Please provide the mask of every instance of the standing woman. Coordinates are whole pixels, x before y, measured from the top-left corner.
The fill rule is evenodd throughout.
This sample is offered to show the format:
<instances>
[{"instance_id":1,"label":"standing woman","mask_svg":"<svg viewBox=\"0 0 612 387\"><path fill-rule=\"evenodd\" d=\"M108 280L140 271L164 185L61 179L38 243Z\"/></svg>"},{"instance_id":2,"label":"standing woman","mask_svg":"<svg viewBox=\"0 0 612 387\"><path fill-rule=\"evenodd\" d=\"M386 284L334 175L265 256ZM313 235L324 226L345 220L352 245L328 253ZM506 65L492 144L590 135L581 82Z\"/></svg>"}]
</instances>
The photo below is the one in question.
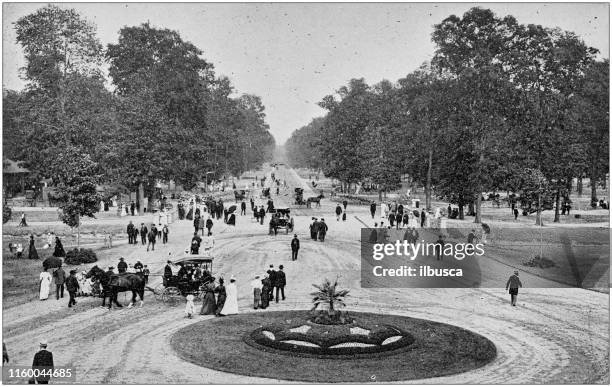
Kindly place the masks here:
<instances>
[{"instance_id":1,"label":"standing woman","mask_svg":"<svg viewBox=\"0 0 612 387\"><path fill-rule=\"evenodd\" d=\"M261 305L262 282L260 276L256 275L254 279L251 283L251 285L253 289L254 300L253 305L254 309L258 309Z\"/></svg>"},{"instance_id":2,"label":"standing woman","mask_svg":"<svg viewBox=\"0 0 612 387\"><path fill-rule=\"evenodd\" d=\"M204 285L204 289L205 293L204 292L202 307L200 311L200 315L214 315L216 312L216 302L214 293L215 291L214 281L214 277L212 277L211 280Z\"/></svg>"},{"instance_id":3,"label":"standing woman","mask_svg":"<svg viewBox=\"0 0 612 387\"><path fill-rule=\"evenodd\" d=\"M61 241L60 241L59 237L56 237L55 243L55 247L53 255L55 257L64 257L67 255L66 254Z\"/></svg>"},{"instance_id":4,"label":"standing woman","mask_svg":"<svg viewBox=\"0 0 612 387\"><path fill-rule=\"evenodd\" d=\"M226 291L223 278L219 278L219 285L215 288L214 292L219 294L218 295L217 300L216 316L220 316L220 313L224 306L226 298Z\"/></svg>"},{"instance_id":5,"label":"standing woman","mask_svg":"<svg viewBox=\"0 0 612 387\"><path fill-rule=\"evenodd\" d=\"M266 309L269 305L269 295L271 291L272 287L272 284L268 274L267 273L264 275L264 279L260 282L262 282L261 299L261 307L262 309Z\"/></svg>"},{"instance_id":6,"label":"standing woman","mask_svg":"<svg viewBox=\"0 0 612 387\"><path fill-rule=\"evenodd\" d=\"M51 285L52 277L50 273L49 273L45 270L42 271L39 277L39 296L40 300L47 300L49 295L50 285Z\"/></svg>"},{"instance_id":7,"label":"standing woman","mask_svg":"<svg viewBox=\"0 0 612 387\"><path fill-rule=\"evenodd\" d=\"M34 241L34 237L35 236L31 235L30 236L29 252L28 257L30 259L39 259L39 258L35 245Z\"/></svg>"}]
</instances>

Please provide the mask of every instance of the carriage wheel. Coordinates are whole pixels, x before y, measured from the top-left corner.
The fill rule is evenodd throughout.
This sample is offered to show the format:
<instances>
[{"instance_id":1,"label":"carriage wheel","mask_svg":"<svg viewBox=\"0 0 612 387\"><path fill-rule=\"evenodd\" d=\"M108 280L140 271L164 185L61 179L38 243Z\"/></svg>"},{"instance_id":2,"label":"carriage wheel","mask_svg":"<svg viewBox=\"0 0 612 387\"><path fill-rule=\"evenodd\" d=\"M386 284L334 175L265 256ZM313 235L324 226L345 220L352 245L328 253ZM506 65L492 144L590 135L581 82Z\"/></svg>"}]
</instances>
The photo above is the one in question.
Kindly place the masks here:
<instances>
[{"instance_id":1,"label":"carriage wheel","mask_svg":"<svg viewBox=\"0 0 612 387\"><path fill-rule=\"evenodd\" d=\"M163 301L162 298L163 294L165 290L163 283L160 283L154 288L153 292L156 300L159 301Z\"/></svg>"},{"instance_id":2,"label":"carriage wheel","mask_svg":"<svg viewBox=\"0 0 612 387\"><path fill-rule=\"evenodd\" d=\"M174 287L167 287L162 295L162 299L164 303L172 305L176 305L178 303L182 300L182 296L178 288Z\"/></svg>"}]
</instances>

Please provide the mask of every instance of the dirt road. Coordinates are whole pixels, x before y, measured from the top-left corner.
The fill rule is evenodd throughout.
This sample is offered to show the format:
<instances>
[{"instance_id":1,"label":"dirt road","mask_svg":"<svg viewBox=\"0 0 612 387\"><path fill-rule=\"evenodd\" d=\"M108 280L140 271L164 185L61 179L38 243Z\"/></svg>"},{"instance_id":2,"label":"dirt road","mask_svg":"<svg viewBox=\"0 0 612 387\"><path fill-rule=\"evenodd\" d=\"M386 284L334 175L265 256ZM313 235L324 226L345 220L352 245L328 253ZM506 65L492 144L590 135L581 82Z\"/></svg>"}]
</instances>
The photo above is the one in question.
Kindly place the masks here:
<instances>
[{"instance_id":1,"label":"dirt road","mask_svg":"<svg viewBox=\"0 0 612 387\"><path fill-rule=\"evenodd\" d=\"M580 289L546 289L529 287L530 277L523 278L526 288L520 293L518 307L511 308L504 288L472 289L360 289L359 230L362 224L356 217L365 217L367 208L350 209L348 222L336 222L332 203L324 198L320 209L296 209L296 230L302 242L298 260L292 263L289 244L292 235L268 236L267 222L262 226L250 219L250 215L238 217L236 228L228 227L219 222L214 226L217 248L214 274L233 275L237 278L241 311L250 312L251 290L248 284L255 274L262 274L270 264L284 264L288 282L286 301L271 306L272 310L308 308L312 283L318 283L324 278L339 275L343 286L352 289L348 309L404 315L458 325L482 334L494 342L498 349L498 358L483 368L454 376L416 381L420 383L499 383L512 384L563 383L609 383L609 295ZM13 365L30 365L40 338L46 338L57 365L74 365L80 383L152 383L276 383L280 381L228 374L196 366L178 359L168 344L169 337L180 328L209 317L198 316L192 320L183 318L183 305L169 307L157 301L147 291L144 307L108 311L99 307L99 300L80 298L76 308L67 309L67 299L39 301L3 310L3 334ZM160 272L167 258L185 249L193 231L190 220L172 223L170 243L148 253L139 244L125 254L126 246L119 248L130 264L139 259L151 267L153 272ZM324 216L329 226L328 239L323 243L308 239L308 226L311 216ZM302 183L293 171L280 168L275 174L293 187ZM274 199L277 206L290 204L294 195L291 187ZM206 340L205 335L192 340ZM313 193L306 191L305 198Z\"/></svg>"}]
</instances>

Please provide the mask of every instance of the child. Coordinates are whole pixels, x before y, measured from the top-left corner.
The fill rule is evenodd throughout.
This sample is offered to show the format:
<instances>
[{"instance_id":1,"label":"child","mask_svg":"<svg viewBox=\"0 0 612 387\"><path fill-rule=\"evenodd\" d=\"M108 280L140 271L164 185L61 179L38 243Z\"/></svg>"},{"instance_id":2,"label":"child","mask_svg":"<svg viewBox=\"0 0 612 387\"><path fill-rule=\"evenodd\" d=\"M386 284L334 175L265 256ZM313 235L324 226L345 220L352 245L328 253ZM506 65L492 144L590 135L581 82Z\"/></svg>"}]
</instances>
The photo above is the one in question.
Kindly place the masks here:
<instances>
[{"instance_id":1,"label":"child","mask_svg":"<svg viewBox=\"0 0 612 387\"><path fill-rule=\"evenodd\" d=\"M145 284L149 283L148 282L148 278L150 273L150 271L147 266L148 265L144 265L143 273Z\"/></svg>"},{"instance_id":2,"label":"child","mask_svg":"<svg viewBox=\"0 0 612 387\"><path fill-rule=\"evenodd\" d=\"M186 317L188 318L192 318L193 314L195 314L195 306L193 301L195 297L191 294L189 294L186 298L186 305L185 309Z\"/></svg>"}]
</instances>

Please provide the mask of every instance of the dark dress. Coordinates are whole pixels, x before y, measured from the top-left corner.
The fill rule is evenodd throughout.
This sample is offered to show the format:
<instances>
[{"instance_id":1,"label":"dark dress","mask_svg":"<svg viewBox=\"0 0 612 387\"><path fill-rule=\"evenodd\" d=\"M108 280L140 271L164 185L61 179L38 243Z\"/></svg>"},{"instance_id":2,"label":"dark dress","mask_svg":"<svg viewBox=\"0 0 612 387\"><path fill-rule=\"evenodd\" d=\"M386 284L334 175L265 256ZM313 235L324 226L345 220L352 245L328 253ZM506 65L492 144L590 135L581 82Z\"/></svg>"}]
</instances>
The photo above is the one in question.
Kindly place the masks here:
<instances>
[{"instance_id":1,"label":"dark dress","mask_svg":"<svg viewBox=\"0 0 612 387\"><path fill-rule=\"evenodd\" d=\"M39 259L39 257L34 243L34 239L31 235L30 240L29 251L28 258L31 259Z\"/></svg>"},{"instance_id":2,"label":"dark dress","mask_svg":"<svg viewBox=\"0 0 612 387\"><path fill-rule=\"evenodd\" d=\"M271 282L269 278L263 278L262 282L261 303L261 307L262 309L266 309L269 305L269 295L272 289L272 287Z\"/></svg>"},{"instance_id":3,"label":"dark dress","mask_svg":"<svg viewBox=\"0 0 612 387\"><path fill-rule=\"evenodd\" d=\"M205 285L205 293L203 299L202 307L200 311L200 315L214 315L216 311L217 307L216 306L216 302L214 293L215 289L213 283L208 283L210 284Z\"/></svg>"},{"instance_id":4,"label":"dark dress","mask_svg":"<svg viewBox=\"0 0 612 387\"><path fill-rule=\"evenodd\" d=\"M219 314L223 308L225 303L226 297L226 293L225 286L221 284L215 288L214 293L218 293L217 302L217 306L216 313Z\"/></svg>"},{"instance_id":5,"label":"dark dress","mask_svg":"<svg viewBox=\"0 0 612 387\"><path fill-rule=\"evenodd\" d=\"M54 251L53 256L56 257L65 257L66 255L65 251L61 242L59 238L56 238L56 242Z\"/></svg>"}]
</instances>

